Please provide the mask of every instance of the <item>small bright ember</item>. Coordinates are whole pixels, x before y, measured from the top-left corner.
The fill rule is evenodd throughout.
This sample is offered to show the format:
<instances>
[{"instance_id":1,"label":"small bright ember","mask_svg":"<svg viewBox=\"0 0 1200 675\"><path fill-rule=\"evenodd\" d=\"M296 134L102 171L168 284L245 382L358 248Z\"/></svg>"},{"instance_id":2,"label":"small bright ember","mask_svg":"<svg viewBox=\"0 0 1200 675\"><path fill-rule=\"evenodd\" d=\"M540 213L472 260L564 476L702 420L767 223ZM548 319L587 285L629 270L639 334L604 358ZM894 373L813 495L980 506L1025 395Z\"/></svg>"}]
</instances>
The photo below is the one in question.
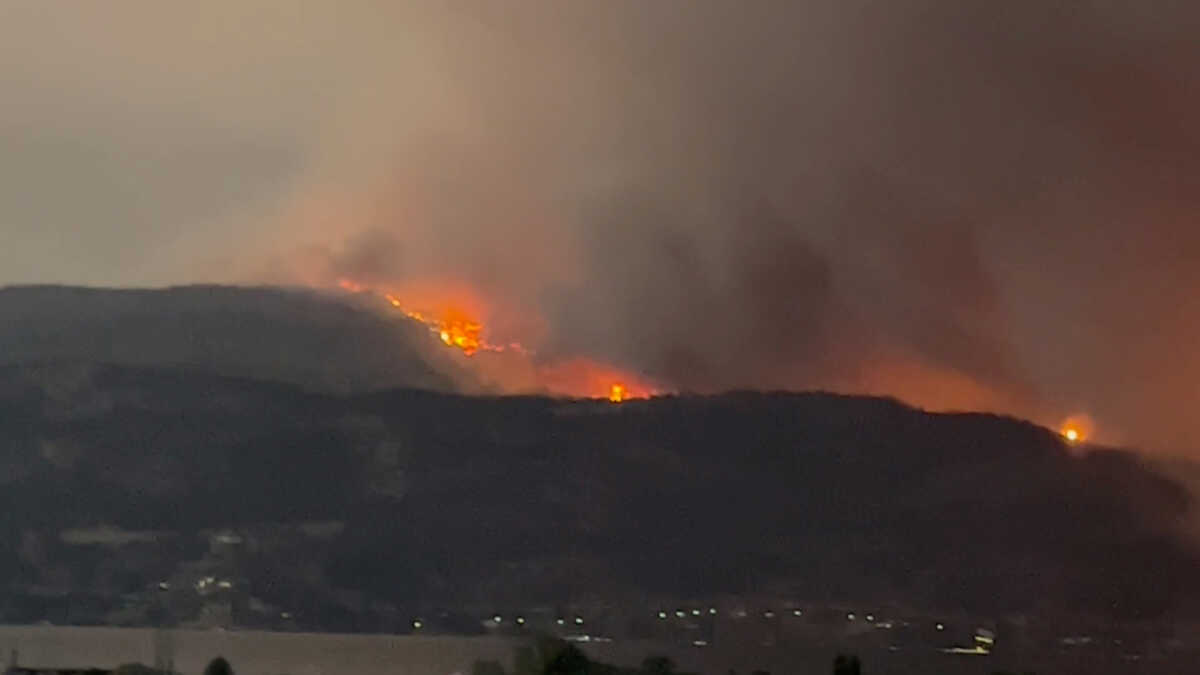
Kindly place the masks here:
<instances>
[{"instance_id":1,"label":"small bright ember","mask_svg":"<svg viewBox=\"0 0 1200 675\"><path fill-rule=\"evenodd\" d=\"M1095 424L1089 415L1082 413L1077 413L1063 420L1059 425L1059 433L1066 442L1073 445L1085 443L1095 435Z\"/></svg>"},{"instance_id":2,"label":"small bright ember","mask_svg":"<svg viewBox=\"0 0 1200 675\"><path fill-rule=\"evenodd\" d=\"M622 384L617 383L610 386L609 401L613 403L621 403L625 401L628 394L626 387Z\"/></svg>"}]
</instances>

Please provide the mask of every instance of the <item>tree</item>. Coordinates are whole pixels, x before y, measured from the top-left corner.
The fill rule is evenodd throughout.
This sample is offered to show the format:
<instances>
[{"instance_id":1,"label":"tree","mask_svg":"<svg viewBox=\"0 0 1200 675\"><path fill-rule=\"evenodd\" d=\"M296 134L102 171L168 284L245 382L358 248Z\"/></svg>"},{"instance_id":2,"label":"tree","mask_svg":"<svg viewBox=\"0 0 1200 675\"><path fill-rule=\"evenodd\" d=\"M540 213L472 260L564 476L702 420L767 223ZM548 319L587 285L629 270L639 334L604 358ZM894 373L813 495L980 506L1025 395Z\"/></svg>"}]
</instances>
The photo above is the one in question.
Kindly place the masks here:
<instances>
[{"instance_id":1,"label":"tree","mask_svg":"<svg viewBox=\"0 0 1200 675\"><path fill-rule=\"evenodd\" d=\"M846 655L838 654L834 661L833 670L834 675L861 675L861 666L858 657L853 655Z\"/></svg>"},{"instance_id":2,"label":"tree","mask_svg":"<svg viewBox=\"0 0 1200 675\"><path fill-rule=\"evenodd\" d=\"M580 649L573 645L567 645L555 655L546 666L543 675L589 675L592 665L590 660Z\"/></svg>"},{"instance_id":3,"label":"tree","mask_svg":"<svg viewBox=\"0 0 1200 675\"><path fill-rule=\"evenodd\" d=\"M222 657L218 656L211 661L206 667L204 671L204 675L234 675L234 671L228 661Z\"/></svg>"}]
</instances>

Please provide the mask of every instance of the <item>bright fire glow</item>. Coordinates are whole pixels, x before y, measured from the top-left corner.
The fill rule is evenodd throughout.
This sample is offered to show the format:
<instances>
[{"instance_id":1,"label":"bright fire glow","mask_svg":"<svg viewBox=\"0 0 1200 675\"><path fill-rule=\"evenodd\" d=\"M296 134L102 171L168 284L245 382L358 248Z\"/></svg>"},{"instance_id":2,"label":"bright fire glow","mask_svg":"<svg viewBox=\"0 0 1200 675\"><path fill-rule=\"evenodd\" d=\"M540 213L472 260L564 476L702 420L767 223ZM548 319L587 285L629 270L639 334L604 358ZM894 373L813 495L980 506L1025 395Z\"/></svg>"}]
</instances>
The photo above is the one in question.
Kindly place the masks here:
<instances>
[{"instance_id":1,"label":"bright fire glow","mask_svg":"<svg viewBox=\"0 0 1200 675\"><path fill-rule=\"evenodd\" d=\"M465 356L472 356L480 351L497 352L514 351L526 353L525 349L518 343L503 344L493 344L485 339L483 324L474 318L468 311L442 301L442 307L435 311L421 311L406 305L399 295L391 292L376 292L361 283L346 279L338 281L339 287L351 293L371 292L380 295L388 304L397 309L409 318L423 324L446 345L459 349Z\"/></svg>"},{"instance_id":2,"label":"bright fire glow","mask_svg":"<svg viewBox=\"0 0 1200 675\"><path fill-rule=\"evenodd\" d=\"M1069 444L1080 444L1089 440L1093 436L1094 425L1090 417L1083 414L1075 414L1063 421L1059 426L1059 433Z\"/></svg>"},{"instance_id":3,"label":"bright fire glow","mask_svg":"<svg viewBox=\"0 0 1200 675\"><path fill-rule=\"evenodd\" d=\"M403 291L395 290L382 291L353 280L343 279L338 281L338 286L347 292L377 297L407 317L424 325L439 341L469 357L481 352L514 354L515 361L490 360L479 365L496 381L508 382L508 391L527 393L548 393L559 396L602 399L615 403L647 398L659 392L659 387L634 373L583 358L557 360L547 363L535 363L528 359L534 354L519 342L493 343L486 338L485 322L477 317L487 316L485 303L467 288L446 286L412 286Z\"/></svg>"},{"instance_id":4,"label":"bright fire glow","mask_svg":"<svg viewBox=\"0 0 1200 675\"><path fill-rule=\"evenodd\" d=\"M574 397L599 398L615 403L648 398L661 392L660 386L634 373L588 359L576 358L543 365L537 369L539 386L550 393Z\"/></svg>"}]
</instances>

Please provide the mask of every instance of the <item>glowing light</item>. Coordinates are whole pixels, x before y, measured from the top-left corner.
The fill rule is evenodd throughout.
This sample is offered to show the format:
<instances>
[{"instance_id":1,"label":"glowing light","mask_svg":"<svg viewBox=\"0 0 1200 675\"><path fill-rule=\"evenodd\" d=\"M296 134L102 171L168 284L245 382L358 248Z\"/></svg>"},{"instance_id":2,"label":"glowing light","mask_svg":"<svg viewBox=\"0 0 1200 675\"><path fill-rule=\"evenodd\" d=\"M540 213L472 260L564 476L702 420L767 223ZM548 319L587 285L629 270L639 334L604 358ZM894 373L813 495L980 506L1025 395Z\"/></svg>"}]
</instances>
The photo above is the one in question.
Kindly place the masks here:
<instances>
[{"instance_id":1,"label":"glowing light","mask_svg":"<svg viewBox=\"0 0 1200 675\"><path fill-rule=\"evenodd\" d=\"M966 655L985 655L989 654L989 651L980 646L969 648L956 647L941 649L940 651L947 654Z\"/></svg>"},{"instance_id":2,"label":"glowing light","mask_svg":"<svg viewBox=\"0 0 1200 675\"><path fill-rule=\"evenodd\" d=\"M1085 414L1075 414L1062 421L1059 426L1059 434L1066 442L1073 445L1087 442L1093 434L1095 426L1091 418Z\"/></svg>"},{"instance_id":3,"label":"glowing light","mask_svg":"<svg viewBox=\"0 0 1200 675\"><path fill-rule=\"evenodd\" d=\"M369 299L378 298L385 308L395 311L422 325L443 345L470 357L482 352L514 354L527 357L536 355L519 341L508 340L491 342L487 327L497 308L483 300L475 290L452 282L422 283L404 283L381 288L350 279L339 279L336 283L341 290ZM657 384L636 373L584 358L571 358L539 363L507 360L502 369L523 381L519 389L562 396L608 400L615 403L648 398L663 392Z\"/></svg>"},{"instance_id":4,"label":"glowing light","mask_svg":"<svg viewBox=\"0 0 1200 675\"><path fill-rule=\"evenodd\" d=\"M459 305L461 301L440 300L436 304L441 307L435 312L415 310L396 293L376 291L359 282L347 279L340 279L337 283L340 288L352 293L372 292L409 318L424 325L446 345L461 350L465 356L471 356L480 351L497 352L515 351L521 353L528 353L517 341L506 344L493 344L485 340L483 324L472 316L472 312L462 309ZM467 307L475 303L466 302Z\"/></svg>"}]
</instances>

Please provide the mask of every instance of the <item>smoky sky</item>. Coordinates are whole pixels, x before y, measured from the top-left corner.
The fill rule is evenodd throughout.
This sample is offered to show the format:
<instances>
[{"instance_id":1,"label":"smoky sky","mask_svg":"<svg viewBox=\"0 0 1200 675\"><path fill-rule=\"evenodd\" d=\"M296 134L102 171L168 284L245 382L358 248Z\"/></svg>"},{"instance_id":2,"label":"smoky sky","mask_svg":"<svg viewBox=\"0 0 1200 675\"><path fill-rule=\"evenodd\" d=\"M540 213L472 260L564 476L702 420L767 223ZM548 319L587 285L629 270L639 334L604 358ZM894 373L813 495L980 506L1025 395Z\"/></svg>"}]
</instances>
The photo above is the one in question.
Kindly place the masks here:
<instances>
[{"instance_id":1,"label":"smoky sky","mask_svg":"<svg viewBox=\"0 0 1200 675\"><path fill-rule=\"evenodd\" d=\"M13 0L0 7L0 281L138 285L207 282L327 284L340 275L383 283L434 279L468 283L510 314L537 318L539 355L586 355L645 373L675 389L822 388L890 394L932 407L999 409L1050 422L1071 413L1088 413L1106 439L1184 453L1200 450L1200 423L1190 411L1200 399L1200 132L1200 13L1186 3L898 1L786 2L271 2L221 0L186 9L138 0L103 4Z\"/></svg>"}]
</instances>

